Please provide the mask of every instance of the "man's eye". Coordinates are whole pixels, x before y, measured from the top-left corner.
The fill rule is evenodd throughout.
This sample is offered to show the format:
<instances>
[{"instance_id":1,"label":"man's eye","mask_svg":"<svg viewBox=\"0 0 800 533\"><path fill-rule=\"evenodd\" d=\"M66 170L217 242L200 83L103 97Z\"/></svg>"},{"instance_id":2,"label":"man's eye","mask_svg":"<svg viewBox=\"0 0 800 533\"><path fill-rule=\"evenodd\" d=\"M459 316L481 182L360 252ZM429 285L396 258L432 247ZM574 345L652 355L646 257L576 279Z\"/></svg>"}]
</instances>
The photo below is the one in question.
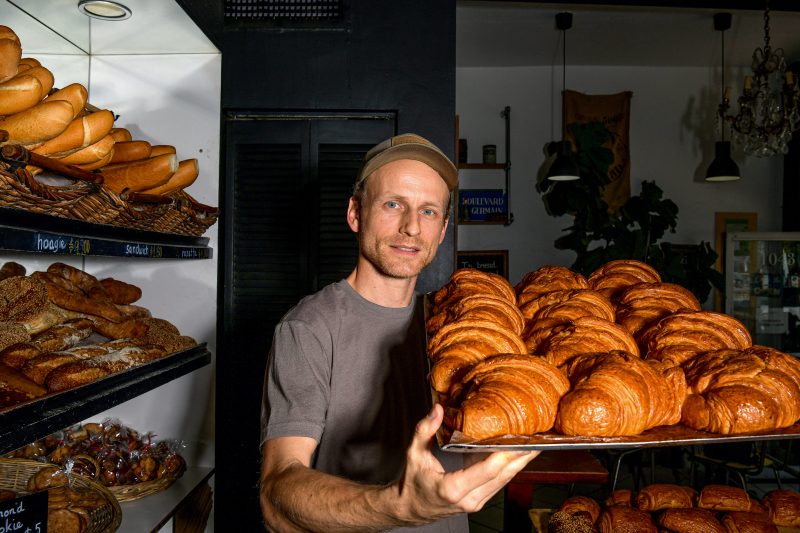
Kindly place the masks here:
<instances>
[{"instance_id":1,"label":"man's eye","mask_svg":"<svg viewBox=\"0 0 800 533\"><path fill-rule=\"evenodd\" d=\"M423 209L422 212L423 215L428 216L434 216L436 215L436 211L432 209Z\"/></svg>"},{"instance_id":2,"label":"man's eye","mask_svg":"<svg viewBox=\"0 0 800 533\"><path fill-rule=\"evenodd\" d=\"M387 207L394 209L399 207L399 203L395 201L388 201L386 204Z\"/></svg>"}]
</instances>

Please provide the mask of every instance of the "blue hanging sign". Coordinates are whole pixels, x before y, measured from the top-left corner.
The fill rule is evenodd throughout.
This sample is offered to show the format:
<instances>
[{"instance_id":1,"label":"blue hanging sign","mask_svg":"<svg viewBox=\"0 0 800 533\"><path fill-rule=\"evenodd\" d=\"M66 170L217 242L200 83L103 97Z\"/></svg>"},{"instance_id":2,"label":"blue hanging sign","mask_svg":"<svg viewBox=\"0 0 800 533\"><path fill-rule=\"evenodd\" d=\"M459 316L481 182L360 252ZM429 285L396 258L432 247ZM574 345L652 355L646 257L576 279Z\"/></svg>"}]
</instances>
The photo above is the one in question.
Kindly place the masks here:
<instances>
[{"instance_id":1,"label":"blue hanging sign","mask_svg":"<svg viewBox=\"0 0 800 533\"><path fill-rule=\"evenodd\" d=\"M458 194L459 222L463 223L476 222L506 222L508 218L508 211L507 196L503 189L461 189Z\"/></svg>"}]
</instances>

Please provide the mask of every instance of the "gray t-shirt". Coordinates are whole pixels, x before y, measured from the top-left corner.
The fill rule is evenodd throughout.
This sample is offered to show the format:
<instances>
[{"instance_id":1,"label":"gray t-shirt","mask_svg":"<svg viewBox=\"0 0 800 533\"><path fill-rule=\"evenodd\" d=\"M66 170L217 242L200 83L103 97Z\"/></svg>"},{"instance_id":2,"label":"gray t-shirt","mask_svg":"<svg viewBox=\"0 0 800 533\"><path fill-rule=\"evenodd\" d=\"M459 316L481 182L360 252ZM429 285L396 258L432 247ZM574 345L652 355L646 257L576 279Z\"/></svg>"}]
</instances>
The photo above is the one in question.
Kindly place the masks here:
<instances>
[{"instance_id":1,"label":"gray t-shirt","mask_svg":"<svg viewBox=\"0 0 800 533\"><path fill-rule=\"evenodd\" d=\"M415 298L407 308L388 308L377 305L363 298L343 279L304 299L288 312L276 327L266 371L262 420L262 441L280 436L306 436L319 442L311 465L316 470L366 483L383 484L396 480L402 472L406 450L413 436L415 425L430 410L431 400L425 355L425 332L421 298ZM466 514L412 530L430 532L468 532ZM447 471L462 468L462 457L458 454L441 452L434 443L434 452Z\"/></svg>"}]
</instances>

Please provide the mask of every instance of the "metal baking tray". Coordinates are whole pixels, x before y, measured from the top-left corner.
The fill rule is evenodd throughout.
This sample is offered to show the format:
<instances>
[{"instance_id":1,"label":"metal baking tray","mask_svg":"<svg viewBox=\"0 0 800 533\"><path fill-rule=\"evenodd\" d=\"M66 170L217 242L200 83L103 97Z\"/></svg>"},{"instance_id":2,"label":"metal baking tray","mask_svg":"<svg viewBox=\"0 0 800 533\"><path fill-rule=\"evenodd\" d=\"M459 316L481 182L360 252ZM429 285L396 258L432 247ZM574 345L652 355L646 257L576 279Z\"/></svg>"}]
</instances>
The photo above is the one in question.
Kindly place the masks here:
<instances>
[{"instance_id":1,"label":"metal baking tray","mask_svg":"<svg viewBox=\"0 0 800 533\"><path fill-rule=\"evenodd\" d=\"M482 440L469 439L458 431L451 433L443 426L437 433L437 441L443 450L457 452L519 451L540 450L583 449L635 448L677 446L764 440L800 439L800 422L788 428L773 430L767 432L725 435L693 430L682 425L664 426L653 428L635 436L615 437L570 437L551 432L542 433L531 436L518 436L510 435L502 437Z\"/></svg>"}]
</instances>

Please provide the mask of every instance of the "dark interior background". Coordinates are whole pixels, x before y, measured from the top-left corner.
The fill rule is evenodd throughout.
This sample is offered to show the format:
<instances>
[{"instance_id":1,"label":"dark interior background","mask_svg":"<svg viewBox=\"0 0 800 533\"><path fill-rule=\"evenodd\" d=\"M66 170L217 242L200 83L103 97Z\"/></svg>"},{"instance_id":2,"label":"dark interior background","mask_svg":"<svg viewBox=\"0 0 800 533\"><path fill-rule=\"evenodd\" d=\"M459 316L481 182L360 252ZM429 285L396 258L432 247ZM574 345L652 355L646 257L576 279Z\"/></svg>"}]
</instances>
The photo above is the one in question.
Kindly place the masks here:
<instances>
[{"instance_id":1,"label":"dark interior background","mask_svg":"<svg viewBox=\"0 0 800 533\"><path fill-rule=\"evenodd\" d=\"M303 296L347 275L354 265L355 242L346 225L344 215L352 183L363 153L372 145L397 132L414 132L429 138L452 157L455 107L455 0L356 1L320 1L321 9L337 9L337 17L272 20L231 16L231 9L249 0L182 0L178 1L222 52L222 149L220 179L222 215L220 219L218 352L216 356L216 426L215 527L227 531L236 516L236 531L263 531L257 500L260 407L265 360L275 322ZM439 287L454 269L454 232L452 224L435 262L422 276L417 287L424 292Z\"/></svg>"}]
</instances>

